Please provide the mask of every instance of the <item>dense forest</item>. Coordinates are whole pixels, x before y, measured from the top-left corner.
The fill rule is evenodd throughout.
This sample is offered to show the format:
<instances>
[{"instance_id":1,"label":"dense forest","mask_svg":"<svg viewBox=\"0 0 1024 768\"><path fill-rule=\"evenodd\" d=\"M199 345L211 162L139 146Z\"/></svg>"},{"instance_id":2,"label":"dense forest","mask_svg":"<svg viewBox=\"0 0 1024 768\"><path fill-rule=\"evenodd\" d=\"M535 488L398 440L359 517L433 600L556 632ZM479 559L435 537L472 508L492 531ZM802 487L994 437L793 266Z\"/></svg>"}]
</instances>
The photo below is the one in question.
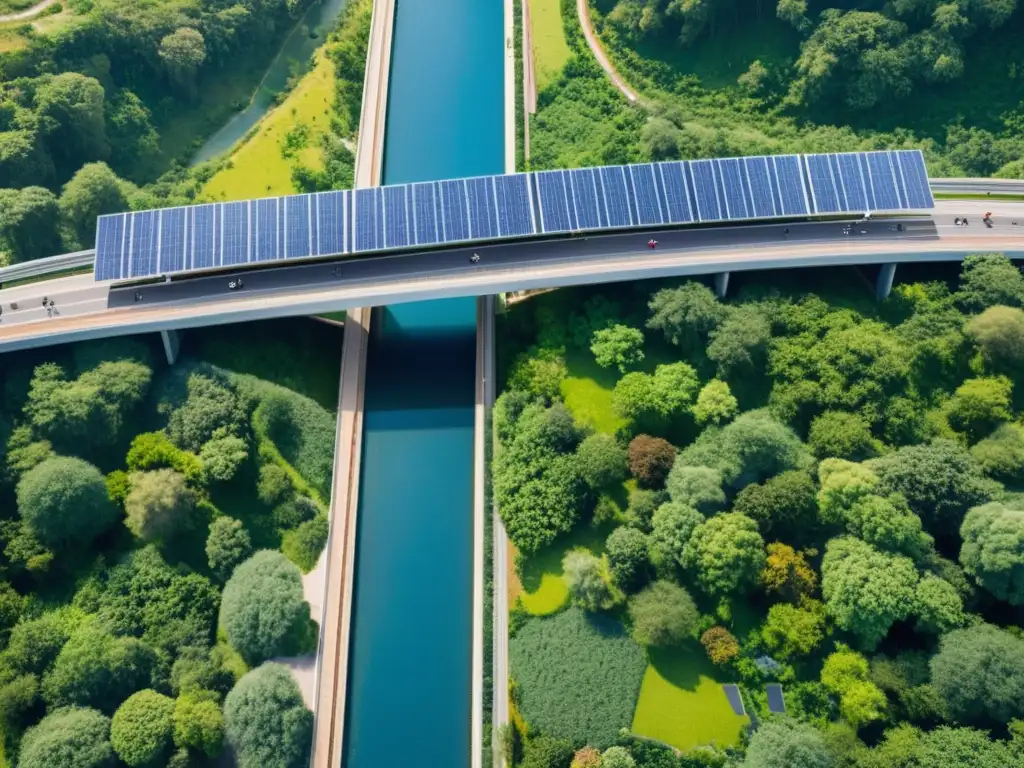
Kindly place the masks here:
<instances>
[{"instance_id":1,"label":"dense forest","mask_svg":"<svg viewBox=\"0 0 1024 768\"><path fill-rule=\"evenodd\" d=\"M1000 253L968 256L959 275L901 284L879 305L855 268L741 276L737 296L722 301L700 281L664 280L556 291L513 305L501 319L499 349L505 387L494 408L494 497L517 554L509 650L514 725L497 734L508 757L523 768L875 768L1024 766L1024 274Z\"/></svg>"},{"instance_id":2,"label":"dense forest","mask_svg":"<svg viewBox=\"0 0 1024 768\"><path fill-rule=\"evenodd\" d=\"M262 361L240 357L211 330L197 351L240 368L238 372L188 356L169 369L144 338L107 341L5 355L0 432L4 457L0 477L0 764L31 768L97 768L115 765L193 767L215 764L228 749L239 768L297 768L308 764L313 717L289 668L271 661L315 652L318 631L305 596L302 573L313 568L325 543L335 416L312 398L250 373L249 369L275 377L301 363L266 323L257 330L264 343ZM333 334L306 328L309 338L338 347Z\"/></svg>"},{"instance_id":3,"label":"dense forest","mask_svg":"<svg viewBox=\"0 0 1024 768\"><path fill-rule=\"evenodd\" d=\"M1024 108L1019 81L1024 65L1024 14L1014 2L940 3L894 2L835 8L802 0L780 0L775 7L762 3L637 0L592 3L590 13L614 65L643 98L633 107L613 87L597 64L580 31L575 1L561 0L561 16L571 55L560 77L538 93L538 112L531 120L530 167L545 168L681 158L915 147L924 149L933 176L1024 176Z\"/></svg>"},{"instance_id":4,"label":"dense forest","mask_svg":"<svg viewBox=\"0 0 1024 768\"><path fill-rule=\"evenodd\" d=\"M257 73L266 67L281 35L290 30L308 3L295 0L163 0L151 3L125 3L114 0L79 0L76 23L46 35L34 35L25 48L0 54L0 265L93 246L96 216L110 212L194 203L204 182L216 172L218 161L192 169L184 165L199 142L245 103L217 104L215 95L247 65ZM351 185L352 157L340 139L352 137L357 128L369 16L366 3L351 3L327 43L327 53L336 71L333 132L325 141L325 170L300 169L294 182L300 191ZM187 125L173 125L183 141L167 141L159 130L188 115Z\"/></svg>"}]
</instances>

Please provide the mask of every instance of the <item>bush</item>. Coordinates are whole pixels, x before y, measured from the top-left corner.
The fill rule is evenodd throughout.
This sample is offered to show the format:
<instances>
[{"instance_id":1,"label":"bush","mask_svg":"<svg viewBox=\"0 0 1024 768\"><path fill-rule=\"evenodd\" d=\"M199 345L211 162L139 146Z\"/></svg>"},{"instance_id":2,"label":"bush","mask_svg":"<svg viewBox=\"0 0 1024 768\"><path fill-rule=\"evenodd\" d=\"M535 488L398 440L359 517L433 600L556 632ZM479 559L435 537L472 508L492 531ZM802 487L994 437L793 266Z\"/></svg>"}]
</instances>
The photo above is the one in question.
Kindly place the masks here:
<instances>
[{"instance_id":1,"label":"bush","mask_svg":"<svg viewBox=\"0 0 1024 768\"><path fill-rule=\"evenodd\" d=\"M257 489L258 496L261 502L268 506L273 506L282 501L293 493L293 487L290 479L286 471L276 464L265 464L260 468Z\"/></svg>"},{"instance_id":2,"label":"bush","mask_svg":"<svg viewBox=\"0 0 1024 768\"><path fill-rule=\"evenodd\" d=\"M7 647L3 655L4 660L16 673L42 675L54 661L71 634L69 622L58 614L51 612L44 614L38 618L22 622L13 628Z\"/></svg>"},{"instance_id":3,"label":"bush","mask_svg":"<svg viewBox=\"0 0 1024 768\"><path fill-rule=\"evenodd\" d=\"M115 768L116 758L109 740L110 720L95 710L84 708L67 708L52 712L37 725L27 730L22 740L18 758L18 768Z\"/></svg>"},{"instance_id":4,"label":"bush","mask_svg":"<svg viewBox=\"0 0 1024 768\"><path fill-rule=\"evenodd\" d=\"M295 528L305 522L313 519L320 513L320 509L312 499L300 495L289 499L275 507L272 513L273 523L281 530Z\"/></svg>"},{"instance_id":5,"label":"bush","mask_svg":"<svg viewBox=\"0 0 1024 768\"><path fill-rule=\"evenodd\" d=\"M570 741L563 739L557 739L544 735L537 735L527 741L521 768L568 768L569 763L573 756L573 747Z\"/></svg>"},{"instance_id":6,"label":"bush","mask_svg":"<svg viewBox=\"0 0 1024 768\"><path fill-rule=\"evenodd\" d=\"M329 525L328 518L324 515L318 515L312 519L302 523L293 531L289 531L284 534L282 542L282 552L305 573L311 571L316 565L327 543L329 532Z\"/></svg>"},{"instance_id":7,"label":"bush","mask_svg":"<svg viewBox=\"0 0 1024 768\"><path fill-rule=\"evenodd\" d=\"M50 547L61 547L74 544L76 548L84 549L117 518L118 512L108 498L104 478L97 468L77 458L59 457L45 461L23 475L17 486L17 500L19 513L32 534Z\"/></svg>"},{"instance_id":8,"label":"bush","mask_svg":"<svg viewBox=\"0 0 1024 768\"><path fill-rule=\"evenodd\" d=\"M571 608L554 616L529 620L510 641L510 670L518 685L518 699L524 719L542 732L556 738L606 748L616 742L620 729L630 726L646 664L641 650L625 633L618 621L599 615L587 615L578 608ZM570 746L566 764L573 754Z\"/></svg>"},{"instance_id":9,"label":"bush","mask_svg":"<svg viewBox=\"0 0 1024 768\"><path fill-rule=\"evenodd\" d=\"M698 424L709 424L720 425L732 419L738 411L738 404L727 383L718 379L712 379L700 391L693 409L694 416Z\"/></svg>"},{"instance_id":10,"label":"bush","mask_svg":"<svg viewBox=\"0 0 1024 768\"><path fill-rule=\"evenodd\" d=\"M832 768L833 760L819 731L813 726L793 721L776 721L772 720L761 724L757 730L751 737L744 763L744 768L827 768Z\"/></svg>"},{"instance_id":11,"label":"bush","mask_svg":"<svg viewBox=\"0 0 1024 768\"><path fill-rule=\"evenodd\" d=\"M203 445L212 439L218 430L223 430L223 434L238 436L243 433L246 415L238 396L225 384L205 374L193 373L188 377L187 388L188 393L186 402L172 413L168 426L168 431L173 442L183 449L198 453Z\"/></svg>"},{"instance_id":12,"label":"bush","mask_svg":"<svg viewBox=\"0 0 1024 768\"><path fill-rule=\"evenodd\" d=\"M630 472L637 478L639 485L645 488L657 488L663 485L676 459L676 450L669 442L663 439L646 435L639 435L630 442L628 449L628 464Z\"/></svg>"},{"instance_id":13,"label":"bush","mask_svg":"<svg viewBox=\"0 0 1024 768\"><path fill-rule=\"evenodd\" d=\"M220 579L227 579L236 566L251 554L252 549L250 536L240 521L229 517L219 517L211 523L205 549L209 566Z\"/></svg>"},{"instance_id":14,"label":"bush","mask_svg":"<svg viewBox=\"0 0 1024 768\"><path fill-rule=\"evenodd\" d=\"M661 647L677 645L692 637L696 631L699 615L693 600L685 589L669 581L660 580L653 583L639 593L630 598L628 608L632 626L632 637L639 645Z\"/></svg>"},{"instance_id":15,"label":"bush","mask_svg":"<svg viewBox=\"0 0 1024 768\"><path fill-rule=\"evenodd\" d=\"M180 449L172 443L164 432L141 433L133 439L126 458L126 463L129 470L137 472L166 468L174 469L184 475L191 487L200 488L204 485L206 478L202 461L194 454Z\"/></svg>"},{"instance_id":16,"label":"bush","mask_svg":"<svg viewBox=\"0 0 1024 768\"><path fill-rule=\"evenodd\" d=\"M578 465L583 478L592 489L598 490L620 484L627 477L626 452L616 444L614 438L606 434L598 433L589 436L582 441L577 449Z\"/></svg>"},{"instance_id":17,"label":"bush","mask_svg":"<svg viewBox=\"0 0 1024 768\"><path fill-rule=\"evenodd\" d=\"M720 665L726 664L739 656L740 648L738 641L726 628L719 626L713 626L701 635L700 641L713 664Z\"/></svg>"},{"instance_id":18,"label":"bush","mask_svg":"<svg viewBox=\"0 0 1024 768\"><path fill-rule=\"evenodd\" d=\"M125 524L134 535L146 542L161 542L169 540L181 531L192 527L196 498L194 492L187 487L185 476L168 468L141 473L133 473L130 478L131 488L125 502L126 517Z\"/></svg>"},{"instance_id":19,"label":"bush","mask_svg":"<svg viewBox=\"0 0 1024 768\"><path fill-rule=\"evenodd\" d=\"M718 471L707 467L688 466L677 460L666 481L666 487L672 501L695 509L705 515L711 515L721 510L726 505L726 497L722 487L722 477Z\"/></svg>"},{"instance_id":20,"label":"bush","mask_svg":"<svg viewBox=\"0 0 1024 768\"><path fill-rule=\"evenodd\" d=\"M225 482L231 480L241 466L248 458L248 447L244 439L231 435L215 437L203 445L200 454L200 458L208 475L215 480Z\"/></svg>"},{"instance_id":21,"label":"bush","mask_svg":"<svg viewBox=\"0 0 1024 768\"><path fill-rule=\"evenodd\" d=\"M646 536L639 530L626 526L619 526L609 536L606 543L606 549L612 578L619 587L627 591L634 591L645 584L650 574L650 562Z\"/></svg>"},{"instance_id":22,"label":"bush","mask_svg":"<svg viewBox=\"0 0 1024 768\"><path fill-rule=\"evenodd\" d=\"M170 749L172 738L172 717L175 707L173 700L152 690L143 690L132 695L116 711L111 722L110 737L112 746L122 761L133 768L144 768L162 763Z\"/></svg>"},{"instance_id":23,"label":"bush","mask_svg":"<svg viewBox=\"0 0 1024 768\"><path fill-rule=\"evenodd\" d=\"M610 607L612 597L602 560L586 550L572 550L565 555L562 562L564 578L575 603L589 611L596 611Z\"/></svg>"},{"instance_id":24,"label":"bush","mask_svg":"<svg viewBox=\"0 0 1024 768\"><path fill-rule=\"evenodd\" d=\"M258 552L236 568L224 589L220 610L220 623L229 641L252 666L274 656L288 654L297 636L309 621L309 605L304 600L301 575L297 567L278 551L263 550Z\"/></svg>"},{"instance_id":25,"label":"bush","mask_svg":"<svg viewBox=\"0 0 1024 768\"><path fill-rule=\"evenodd\" d=\"M305 706L300 690L285 666L267 663L245 675L228 695L224 708L225 730L228 741L234 749L239 768L307 768L312 739L313 715Z\"/></svg>"},{"instance_id":26,"label":"bush","mask_svg":"<svg viewBox=\"0 0 1024 768\"><path fill-rule=\"evenodd\" d=\"M172 666L170 681L173 692L179 697L195 694L225 696L231 689L245 670L244 662L227 645L219 644L213 648L197 647L184 648Z\"/></svg>"},{"instance_id":27,"label":"bush","mask_svg":"<svg viewBox=\"0 0 1024 768\"><path fill-rule=\"evenodd\" d=\"M219 705L214 701L192 695L184 695L176 700L173 713L174 735L174 743L180 747L188 747L204 754L209 757L215 757L220 754L224 736L224 719Z\"/></svg>"},{"instance_id":28,"label":"bush","mask_svg":"<svg viewBox=\"0 0 1024 768\"><path fill-rule=\"evenodd\" d=\"M1011 482L1024 472L1024 426L1013 424L1002 424L993 433L973 446L970 451L971 455L988 475L1000 481Z\"/></svg>"}]
</instances>

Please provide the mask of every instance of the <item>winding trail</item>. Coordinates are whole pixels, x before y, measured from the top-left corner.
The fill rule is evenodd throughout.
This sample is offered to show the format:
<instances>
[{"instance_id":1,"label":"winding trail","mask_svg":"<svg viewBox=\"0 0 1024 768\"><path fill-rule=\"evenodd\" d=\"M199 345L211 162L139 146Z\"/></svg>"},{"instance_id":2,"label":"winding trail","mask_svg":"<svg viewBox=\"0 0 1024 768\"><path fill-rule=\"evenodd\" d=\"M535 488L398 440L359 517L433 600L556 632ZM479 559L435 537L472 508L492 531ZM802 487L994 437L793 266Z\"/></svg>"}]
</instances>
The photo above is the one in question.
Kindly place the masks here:
<instances>
[{"instance_id":1,"label":"winding trail","mask_svg":"<svg viewBox=\"0 0 1024 768\"><path fill-rule=\"evenodd\" d=\"M0 15L0 23L16 21L27 19L35 16L43 11L50 6L59 0L42 0L42 1L22 11Z\"/></svg>"},{"instance_id":2,"label":"winding trail","mask_svg":"<svg viewBox=\"0 0 1024 768\"><path fill-rule=\"evenodd\" d=\"M578 19L587 43L599 64L619 91L632 103L636 103L638 99L637 95L619 74L606 55L594 30L590 19L589 12L588 0L577 0L577 7Z\"/></svg>"}]
</instances>

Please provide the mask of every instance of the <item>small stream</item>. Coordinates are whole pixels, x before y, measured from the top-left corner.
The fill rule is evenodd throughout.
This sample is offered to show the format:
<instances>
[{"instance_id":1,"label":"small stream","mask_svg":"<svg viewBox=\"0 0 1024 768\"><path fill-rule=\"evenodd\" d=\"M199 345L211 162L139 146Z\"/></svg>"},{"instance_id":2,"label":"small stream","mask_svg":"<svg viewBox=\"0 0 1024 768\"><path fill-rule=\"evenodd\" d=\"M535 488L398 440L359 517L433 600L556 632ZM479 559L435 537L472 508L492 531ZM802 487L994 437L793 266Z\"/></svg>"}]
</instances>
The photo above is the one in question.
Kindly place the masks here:
<instances>
[{"instance_id":1,"label":"small stream","mask_svg":"<svg viewBox=\"0 0 1024 768\"><path fill-rule=\"evenodd\" d=\"M294 63L305 64L317 48L323 44L335 21L346 5L346 0L318 0L311 5L286 38L247 107L228 121L222 128L212 135L193 157L191 162L193 166L210 160L230 150L232 146L246 135L273 106L276 95L283 91L292 72Z\"/></svg>"}]
</instances>

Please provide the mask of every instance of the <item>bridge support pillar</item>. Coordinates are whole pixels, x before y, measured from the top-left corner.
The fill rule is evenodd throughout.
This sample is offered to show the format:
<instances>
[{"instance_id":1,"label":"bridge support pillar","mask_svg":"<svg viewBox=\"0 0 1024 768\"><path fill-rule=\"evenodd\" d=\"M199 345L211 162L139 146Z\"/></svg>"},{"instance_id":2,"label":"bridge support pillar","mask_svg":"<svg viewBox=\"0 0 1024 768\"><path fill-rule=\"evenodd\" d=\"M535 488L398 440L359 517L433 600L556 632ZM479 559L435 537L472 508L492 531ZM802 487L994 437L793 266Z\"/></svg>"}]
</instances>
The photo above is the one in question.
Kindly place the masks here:
<instances>
[{"instance_id":1,"label":"bridge support pillar","mask_svg":"<svg viewBox=\"0 0 1024 768\"><path fill-rule=\"evenodd\" d=\"M180 349L180 338L178 332L174 330L163 330L160 333L168 365L174 365L178 357Z\"/></svg>"},{"instance_id":2,"label":"bridge support pillar","mask_svg":"<svg viewBox=\"0 0 1024 768\"><path fill-rule=\"evenodd\" d=\"M715 292L719 299L725 298L727 293L730 274L729 272L722 272L714 275L714 280Z\"/></svg>"},{"instance_id":3,"label":"bridge support pillar","mask_svg":"<svg viewBox=\"0 0 1024 768\"><path fill-rule=\"evenodd\" d=\"M877 278L876 285L876 298L880 301L886 299L890 295L894 280L897 264L895 263L888 263L882 265Z\"/></svg>"}]
</instances>

